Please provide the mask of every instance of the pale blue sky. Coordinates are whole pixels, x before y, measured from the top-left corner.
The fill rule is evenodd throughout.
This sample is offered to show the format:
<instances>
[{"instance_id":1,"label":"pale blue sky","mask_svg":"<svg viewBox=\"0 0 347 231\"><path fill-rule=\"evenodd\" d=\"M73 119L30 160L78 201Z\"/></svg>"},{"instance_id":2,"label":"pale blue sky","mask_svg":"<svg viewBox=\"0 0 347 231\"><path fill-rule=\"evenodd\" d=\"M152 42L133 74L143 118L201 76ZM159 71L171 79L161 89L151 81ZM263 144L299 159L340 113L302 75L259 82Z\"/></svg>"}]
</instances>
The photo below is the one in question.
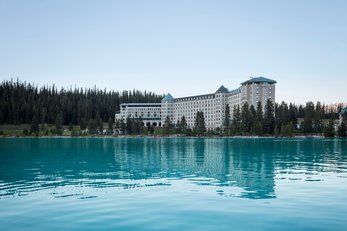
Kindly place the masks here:
<instances>
[{"instance_id":1,"label":"pale blue sky","mask_svg":"<svg viewBox=\"0 0 347 231\"><path fill-rule=\"evenodd\" d=\"M330 103L347 101L347 1L304 1L220 1L216 0L206 1L130 1L76 1L70 0L34 1L0 0L0 81L14 78L39 84L55 84L59 86L73 86L90 87L96 85L101 88L118 90L129 89L149 90L158 93L170 93L175 97L214 92L222 83L231 90L237 88L241 82L252 76L264 76L278 81L276 97L276 101L303 103L309 100Z\"/></svg>"}]
</instances>

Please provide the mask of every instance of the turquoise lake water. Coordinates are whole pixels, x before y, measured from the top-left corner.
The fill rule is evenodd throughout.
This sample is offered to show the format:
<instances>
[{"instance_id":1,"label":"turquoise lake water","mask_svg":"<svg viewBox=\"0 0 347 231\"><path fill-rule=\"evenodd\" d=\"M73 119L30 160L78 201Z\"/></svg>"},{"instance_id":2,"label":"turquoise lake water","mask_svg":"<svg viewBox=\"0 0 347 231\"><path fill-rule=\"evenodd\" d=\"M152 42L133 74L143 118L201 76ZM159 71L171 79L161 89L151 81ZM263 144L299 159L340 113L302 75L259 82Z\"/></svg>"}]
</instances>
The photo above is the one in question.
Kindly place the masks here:
<instances>
[{"instance_id":1,"label":"turquoise lake water","mask_svg":"<svg viewBox=\"0 0 347 231\"><path fill-rule=\"evenodd\" d=\"M216 139L174 138L9 138L0 140L0 230L190 230L316 230L347 230L347 141L336 139Z\"/></svg>"}]
</instances>

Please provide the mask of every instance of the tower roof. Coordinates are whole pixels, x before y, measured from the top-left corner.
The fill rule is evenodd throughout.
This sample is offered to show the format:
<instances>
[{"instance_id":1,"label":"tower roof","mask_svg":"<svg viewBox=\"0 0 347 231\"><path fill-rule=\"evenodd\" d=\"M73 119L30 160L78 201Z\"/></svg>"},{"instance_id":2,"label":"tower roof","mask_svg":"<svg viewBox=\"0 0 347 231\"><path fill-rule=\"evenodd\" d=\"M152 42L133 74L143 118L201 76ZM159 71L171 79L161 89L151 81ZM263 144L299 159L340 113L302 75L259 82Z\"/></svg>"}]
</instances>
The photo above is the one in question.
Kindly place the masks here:
<instances>
[{"instance_id":1,"label":"tower roof","mask_svg":"<svg viewBox=\"0 0 347 231\"><path fill-rule=\"evenodd\" d=\"M241 83L241 85L252 83L268 83L273 84L278 83L274 80L272 80L261 76L259 77L250 77L252 78L246 81Z\"/></svg>"},{"instance_id":2,"label":"tower roof","mask_svg":"<svg viewBox=\"0 0 347 231\"><path fill-rule=\"evenodd\" d=\"M217 94L218 93L229 93L229 90L222 85L215 93Z\"/></svg>"},{"instance_id":3,"label":"tower roof","mask_svg":"<svg viewBox=\"0 0 347 231\"><path fill-rule=\"evenodd\" d=\"M174 99L170 93L167 94L167 96L166 94L162 100L163 101L174 101Z\"/></svg>"}]
</instances>

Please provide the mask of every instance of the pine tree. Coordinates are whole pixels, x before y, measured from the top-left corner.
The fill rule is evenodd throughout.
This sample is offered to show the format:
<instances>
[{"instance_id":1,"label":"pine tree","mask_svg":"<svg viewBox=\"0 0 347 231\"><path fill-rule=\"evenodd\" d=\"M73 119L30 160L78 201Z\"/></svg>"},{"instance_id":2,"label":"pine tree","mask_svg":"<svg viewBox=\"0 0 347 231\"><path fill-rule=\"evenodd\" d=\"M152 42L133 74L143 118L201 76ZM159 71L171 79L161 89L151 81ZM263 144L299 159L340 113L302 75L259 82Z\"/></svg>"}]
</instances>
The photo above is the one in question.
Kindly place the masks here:
<instances>
[{"instance_id":1,"label":"pine tree","mask_svg":"<svg viewBox=\"0 0 347 231\"><path fill-rule=\"evenodd\" d=\"M304 133L312 133L313 131L313 120L315 112L315 108L313 102L307 102L306 104L304 120Z\"/></svg>"},{"instance_id":2,"label":"pine tree","mask_svg":"<svg viewBox=\"0 0 347 231\"><path fill-rule=\"evenodd\" d=\"M261 103L260 100L257 104L256 114L254 126L254 132L255 134L260 136L261 134L262 136L263 128L263 108Z\"/></svg>"},{"instance_id":3,"label":"pine tree","mask_svg":"<svg viewBox=\"0 0 347 231\"><path fill-rule=\"evenodd\" d=\"M100 134L104 133L103 132L103 122L99 114L100 113L97 113L96 117L95 121L96 120L97 127L99 131Z\"/></svg>"},{"instance_id":4,"label":"pine tree","mask_svg":"<svg viewBox=\"0 0 347 231\"><path fill-rule=\"evenodd\" d=\"M154 127L150 125L147 127L147 130L148 134L152 135L153 133L154 135Z\"/></svg>"},{"instance_id":5,"label":"pine tree","mask_svg":"<svg viewBox=\"0 0 347 231\"><path fill-rule=\"evenodd\" d=\"M143 122L141 118L142 117L134 119L132 121L133 130L132 128L134 134L141 134L142 132Z\"/></svg>"},{"instance_id":6,"label":"pine tree","mask_svg":"<svg viewBox=\"0 0 347 231\"><path fill-rule=\"evenodd\" d=\"M88 123L88 126L89 134L93 134L97 133L97 127L98 129L96 121L94 119L90 119Z\"/></svg>"},{"instance_id":7,"label":"pine tree","mask_svg":"<svg viewBox=\"0 0 347 231\"><path fill-rule=\"evenodd\" d=\"M127 117L126 122L126 127L125 125L126 130L126 134L131 135L129 134L133 134L133 122L131 118L129 117Z\"/></svg>"},{"instance_id":8,"label":"pine tree","mask_svg":"<svg viewBox=\"0 0 347 231\"><path fill-rule=\"evenodd\" d=\"M182 133L181 132L180 126L181 124L180 120L178 118L176 125L175 126L177 135L178 134Z\"/></svg>"},{"instance_id":9,"label":"pine tree","mask_svg":"<svg viewBox=\"0 0 347 231\"><path fill-rule=\"evenodd\" d=\"M204 117L204 113L201 111L200 111L196 113L195 123L194 130L195 133L200 136L204 134L206 130Z\"/></svg>"},{"instance_id":10,"label":"pine tree","mask_svg":"<svg viewBox=\"0 0 347 231\"><path fill-rule=\"evenodd\" d=\"M250 118L250 132L252 135L255 134L254 130L257 120L256 111L253 105L252 104L249 108Z\"/></svg>"},{"instance_id":11,"label":"pine tree","mask_svg":"<svg viewBox=\"0 0 347 231\"><path fill-rule=\"evenodd\" d=\"M343 137L343 138L347 137L346 131L347 131L346 125L343 121L339 127L338 131L338 135L339 137Z\"/></svg>"},{"instance_id":12,"label":"pine tree","mask_svg":"<svg viewBox=\"0 0 347 231\"><path fill-rule=\"evenodd\" d=\"M229 135L230 131L231 122L230 117L230 108L228 103L225 108L225 112L223 124L224 132L224 134Z\"/></svg>"},{"instance_id":13,"label":"pine tree","mask_svg":"<svg viewBox=\"0 0 347 231\"><path fill-rule=\"evenodd\" d=\"M298 124L297 117L298 119L298 112L297 112L298 110L296 106L291 103L289 105L289 119L294 129L294 126L296 129L296 125Z\"/></svg>"},{"instance_id":14,"label":"pine tree","mask_svg":"<svg viewBox=\"0 0 347 231\"><path fill-rule=\"evenodd\" d=\"M317 102L315 112L313 118L313 129L315 133L322 133L323 129L323 125L322 121L324 114L323 107L322 107L320 102Z\"/></svg>"},{"instance_id":15,"label":"pine tree","mask_svg":"<svg viewBox=\"0 0 347 231\"><path fill-rule=\"evenodd\" d=\"M185 116L182 116L180 124L180 129L182 133L186 134L187 132L188 125L187 124Z\"/></svg>"},{"instance_id":16,"label":"pine tree","mask_svg":"<svg viewBox=\"0 0 347 231\"><path fill-rule=\"evenodd\" d=\"M110 117L108 121L108 134L112 134L113 132L113 121L111 117Z\"/></svg>"},{"instance_id":17,"label":"pine tree","mask_svg":"<svg viewBox=\"0 0 347 231\"><path fill-rule=\"evenodd\" d=\"M241 127L241 116L240 109L239 105L235 105L233 110L232 127L232 134L237 135L241 134L240 133Z\"/></svg>"},{"instance_id":18,"label":"pine tree","mask_svg":"<svg viewBox=\"0 0 347 231\"><path fill-rule=\"evenodd\" d=\"M251 125L251 118L249 109L249 105L247 102L243 104L241 110L241 133L248 134L249 134Z\"/></svg>"},{"instance_id":19,"label":"pine tree","mask_svg":"<svg viewBox=\"0 0 347 231\"><path fill-rule=\"evenodd\" d=\"M164 134L169 135L167 134L171 134L172 130L172 124L170 119L169 116L167 116L164 123Z\"/></svg>"},{"instance_id":20,"label":"pine tree","mask_svg":"<svg viewBox=\"0 0 347 231\"><path fill-rule=\"evenodd\" d=\"M277 127L281 127L281 126L289 123L290 121L290 115L288 105L284 102L282 100L281 104L275 104L275 118Z\"/></svg>"},{"instance_id":21,"label":"pine tree","mask_svg":"<svg viewBox=\"0 0 347 231\"><path fill-rule=\"evenodd\" d=\"M69 131L72 131L73 129L73 123L71 122L70 121L69 128L68 127Z\"/></svg>"},{"instance_id":22,"label":"pine tree","mask_svg":"<svg viewBox=\"0 0 347 231\"><path fill-rule=\"evenodd\" d=\"M61 112L56 116L55 125L55 131L57 135L63 135L63 121L62 112Z\"/></svg>"},{"instance_id":23,"label":"pine tree","mask_svg":"<svg viewBox=\"0 0 347 231\"><path fill-rule=\"evenodd\" d=\"M328 125L325 127L324 132L324 136L327 137L334 137L335 133L334 128L334 123L332 119L330 119Z\"/></svg>"},{"instance_id":24,"label":"pine tree","mask_svg":"<svg viewBox=\"0 0 347 231\"><path fill-rule=\"evenodd\" d=\"M31 134L35 134L37 137L39 133L39 121L36 115L35 115L32 120L31 126L30 128L30 132Z\"/></svg>"},{"instance_id":25,"label":"pine tree","mask_svg":"<svg viewBox=\"0 0 347 231\"><path fill-rule=\"evenodd\" d=\"M87 128L87 124L85 119L84 117L81 121L80 125L80 129L83 130L85 130Z\"/></svg>"},{"instance_id":26,"label":"pine tree","mask_svg":"<svg viewBox=\"0 0 347 231\"><path fill-rule=\"evenodd\" d=\"M276 139L279 135L279 130L276 124L274 130L273 134L274 132L274 137L276 137Z\"/></svg>"},{"instance_id":27,"label":"pine tree","mask_svg":"<svg viewBox=\"0 0 347 231\"><path fill-rule=\"evenodd\" d=\"M271 100L269 99L268 98L266 105L265 104L265 109L263 121L263 131L265 134L269 134L269 135L273 134L275 127L274 107L274 106Z\"/></svg>"},{"instance_id":28,"label":"pine tree","mask_svg":"<svg viewBox=\"0 0 347 231\"><path fill-rule=\"evenodd\" d=\"M123 135L126 131L126 125L123 118L120 120L120 130Z\"/></svg>"},{"instance_id":29,"label":"pine tree","mask_svg":"<svg viewBox=\"0 0 347 231\"><path fill-rule=\"evenodd\" d=\"M281 127L280 131L280 135L284 137L291 137L293 134L293 127L291 123L291 122L287 124L282 124Z\"/></svg>"}]
</instances>

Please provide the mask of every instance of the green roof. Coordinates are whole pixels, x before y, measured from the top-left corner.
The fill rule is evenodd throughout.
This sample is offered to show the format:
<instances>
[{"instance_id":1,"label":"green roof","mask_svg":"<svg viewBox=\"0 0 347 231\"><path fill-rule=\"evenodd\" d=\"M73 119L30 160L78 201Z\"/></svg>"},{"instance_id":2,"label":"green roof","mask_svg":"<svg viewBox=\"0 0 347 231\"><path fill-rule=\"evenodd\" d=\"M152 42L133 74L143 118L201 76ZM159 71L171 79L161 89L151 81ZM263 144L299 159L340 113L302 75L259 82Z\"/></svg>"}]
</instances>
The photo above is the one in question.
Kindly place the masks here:
<instances>
[{"instance_id":1,"label":"green roof","mask_svg":"<svg viewBox=\"0 0 347 231\"><path fill-rule=\"evenodd\" d=\"M216 94L219 93L229 93L229 90L222 85L216 92Z\"/></svg>"},{"instance_id":2,"label":"green roof","mask_svg":"<svg viewBox=\"0 0 347 231\"><path fill-rule=\"evenodd\" d=\"M170 93L169 93L166 95L165 96L162 100L163 101L174 101L174 99Z\"/></svg>"},{"instance_id":3,"label":"green roof","mask_svg":"<svg viewBox=\"0 0 347 231\"><path fill-rule=\"evenodd\" d=\"M273 84L278 83L274 80L272 80L261 76L259 77L250 77L252 78L246 81L241 83L241 85L245 84L256 83L268 83Z\"/></svg>"},{"instance_id":4,"label":"green roof","mask_svg":"<svg viewBox=\"0 0 347 231\"><path fill-rule=\"evenodd\" d=\"M196 100L196 98L203 97L207 97L205 98L209 97L214 98L215 94L214 93L212 94L208 94L200 95L192 96L177 98L175 98L176 103L177 102L181 100Z\"/></svg>"}]
</instances>

